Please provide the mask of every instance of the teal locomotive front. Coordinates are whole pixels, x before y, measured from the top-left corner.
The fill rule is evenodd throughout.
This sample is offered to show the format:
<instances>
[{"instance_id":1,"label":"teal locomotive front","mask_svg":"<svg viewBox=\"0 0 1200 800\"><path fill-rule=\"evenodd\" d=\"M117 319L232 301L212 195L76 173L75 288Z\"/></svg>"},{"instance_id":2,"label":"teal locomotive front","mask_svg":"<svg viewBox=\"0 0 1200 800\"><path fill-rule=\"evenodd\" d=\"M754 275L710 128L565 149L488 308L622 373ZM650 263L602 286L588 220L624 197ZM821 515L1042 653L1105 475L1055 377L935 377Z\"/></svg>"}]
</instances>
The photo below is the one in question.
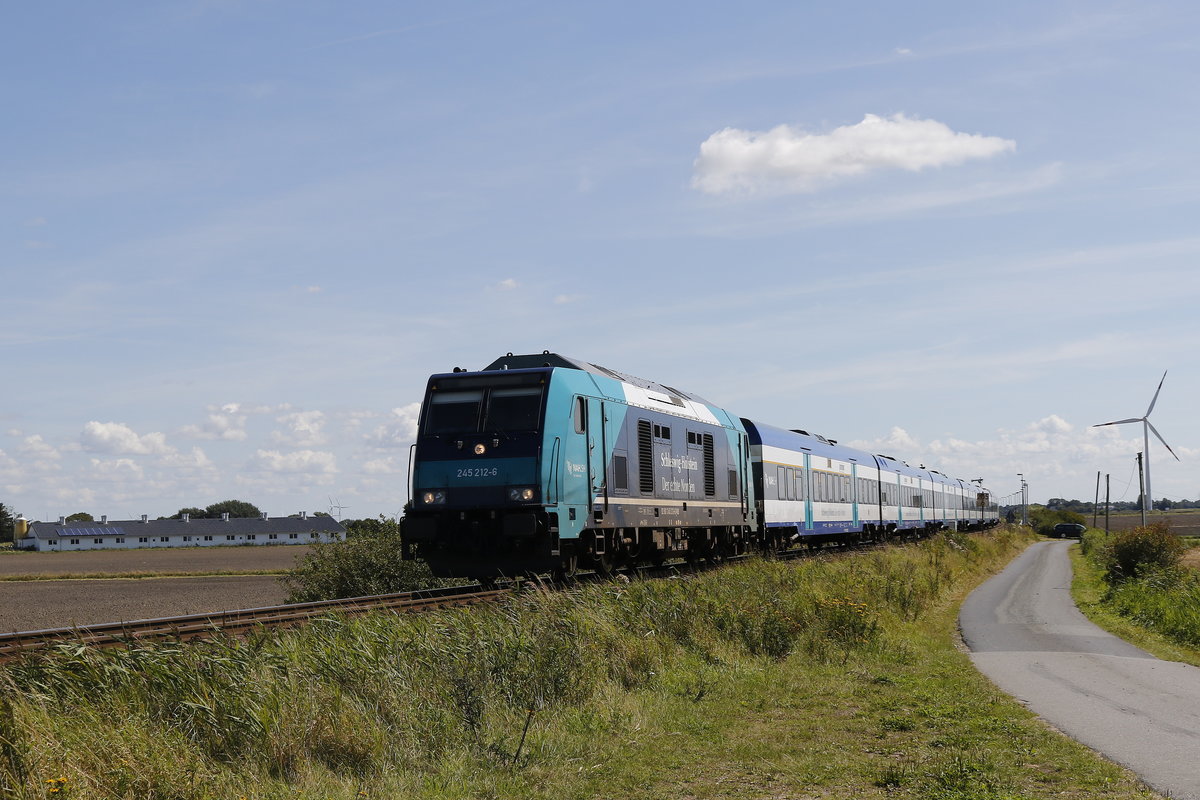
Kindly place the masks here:
<instances>
[{"instance_id":1,"label":"teal locomotive front","mask_svg":"<svg viewBox=\"0 0 1200 800\"><path fill-rule=\"evenodd\" d=\"M406 557L418 553L438 575L489 577L535 572L571 573L579 566L606 571L620 565L658 563L670 557L715 558L744 551L755 523L753 490L748 471L749 445L741 421L693 395L549 352L526 356L507 355L480 371L437 374L429 379L413 454L411 502L403 523Z\"/></svg>"}]
</instances>

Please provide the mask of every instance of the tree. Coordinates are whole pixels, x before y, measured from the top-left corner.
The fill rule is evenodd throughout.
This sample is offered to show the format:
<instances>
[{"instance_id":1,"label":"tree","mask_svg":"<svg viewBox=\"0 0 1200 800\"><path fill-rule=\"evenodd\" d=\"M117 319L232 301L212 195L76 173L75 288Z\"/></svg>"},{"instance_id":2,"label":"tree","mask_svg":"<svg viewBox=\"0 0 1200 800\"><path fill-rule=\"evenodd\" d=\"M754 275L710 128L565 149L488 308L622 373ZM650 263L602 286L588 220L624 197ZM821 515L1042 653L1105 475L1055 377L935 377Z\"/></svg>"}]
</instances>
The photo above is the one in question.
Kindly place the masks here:
<instances>
[{"instance_id":1,"label":"tree","mask_svg":"<svg viewBox=\"0 0 1200 800\"><path fill-rule=\"evenodd\" d=\"M191 519L202 519L206 517L206 511L203 509L192 507L186 507L180 509L168 519L182 519L186 513Z\"/></svg>"},{"instance_id":2,"label":"tree","mask_svg":"<svg viewBox=\"0 0 1200 800\"><path fill-rule=\"evenodd\" d=\"M77 512L65 517L65 521L70 522L95 522L94 518L90 513L84 512Z\"/></svg>"},{"instance_id":3,"label":"tree","mask_svg":"<svg viewBox=\"0 0 1200 800\"><path fill-rule=\"evenodd\" d=\"M0 542L15 542L14 519L10 511L4 504L0 503Z\"/></svg>"},{"instance_id":4,"label":"tree","mask_svg":"<svg viewBox=\"0 0 1200 800\"><path fill-rule=\"evenodd\" d=\"M227 500L209 505L203 513L209 518L220 518L223 513L228 513L231 518L255 518L261 516L261 511L254 505L246 501L234 500Z\"/></svg>"},{"instance_id":5,"label":"tree","mask_svg":"<svg viewBox=\"0 0 1200 800\"><path fill-rule=\"evenodd\" d=\"M1154 508L1161 511L1167 511L1171 509L1172 503L1169 499L1164 497L1152 505Z\"/></svg>"}]
</instances>

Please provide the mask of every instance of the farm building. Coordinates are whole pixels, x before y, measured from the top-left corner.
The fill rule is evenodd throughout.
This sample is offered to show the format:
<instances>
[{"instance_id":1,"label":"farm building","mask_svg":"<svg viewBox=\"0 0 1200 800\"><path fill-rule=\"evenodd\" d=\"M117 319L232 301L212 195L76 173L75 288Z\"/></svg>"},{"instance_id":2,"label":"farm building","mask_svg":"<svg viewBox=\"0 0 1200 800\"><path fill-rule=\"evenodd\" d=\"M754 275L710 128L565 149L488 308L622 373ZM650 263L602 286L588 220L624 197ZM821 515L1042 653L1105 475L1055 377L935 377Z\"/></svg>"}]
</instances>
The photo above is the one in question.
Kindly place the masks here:
<instances>
[{"instance_id":1,"label":"farm building","mask_svg":"<svg viewBox=\"0 0 1200 800\"><path fill-rule=\"evenodd\" d=\"M48 551L249 545L289 545L336 541L345 538L345 530L337 520L326 516L309 516L302 512L299 516L270 518L265 513L255 518L232 518L226 513L219 519L191 519L186 513L182 519L149 520L145 514L138 520L109 521L106 516L94 522L68 522L62 517L56 522L30 522L24 537L16 540L17 549Z\"/></svg>"}]
</instances>

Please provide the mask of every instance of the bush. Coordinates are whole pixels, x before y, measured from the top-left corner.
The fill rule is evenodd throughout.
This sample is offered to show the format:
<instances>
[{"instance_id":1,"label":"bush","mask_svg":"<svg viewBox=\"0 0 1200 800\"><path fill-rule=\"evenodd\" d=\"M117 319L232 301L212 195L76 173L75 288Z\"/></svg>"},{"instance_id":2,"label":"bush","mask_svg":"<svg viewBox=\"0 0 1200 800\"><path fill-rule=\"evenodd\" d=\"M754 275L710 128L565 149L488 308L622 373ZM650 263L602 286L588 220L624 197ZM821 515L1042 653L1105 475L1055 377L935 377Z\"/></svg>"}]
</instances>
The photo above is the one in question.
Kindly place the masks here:
<instances>
[{"instance_id":1,"label":"bush","mask_svg":"<svg viewBox=\"0 0 1200 800\"><path fill-rule=\"evenodd\" d=\"M1071 511L1055 510L1044 508L1032 508L1029 513L1030 523L1036 532L1044 536L1051 536L1055 525L1061 523L1067 523L1087 525L1087 519L1080 514Z\"/></svg>"},{"instance_id":2,"label":"bush","mask_svg":"<svg viewBox=\"0 0 1200 800\"><path fill-rule=\"evenodd\" d=\"M1114 534L1102 551L1102 564L1105 569L1105 580L1111 585L1145 576L1156 571L1169 570L1177 567L1186 548L1179 538L1171 534L1167 523L1161 522Z\"/></svg>"},{"instance_id":3,"label":"bush","mask_svg":"<svg viewBox=\"0 0 1200 800\"><path fill-rule=\"evenodd\" d=\"M434 577L425 562L402 560L400 524L381 516L378 520L364 520L352 526L345 541L314 544L295 569L286 574L283 580L289 591L287 602L301 602L412 591L440 586L445 583Z\"/></svg>"}]
</instances>

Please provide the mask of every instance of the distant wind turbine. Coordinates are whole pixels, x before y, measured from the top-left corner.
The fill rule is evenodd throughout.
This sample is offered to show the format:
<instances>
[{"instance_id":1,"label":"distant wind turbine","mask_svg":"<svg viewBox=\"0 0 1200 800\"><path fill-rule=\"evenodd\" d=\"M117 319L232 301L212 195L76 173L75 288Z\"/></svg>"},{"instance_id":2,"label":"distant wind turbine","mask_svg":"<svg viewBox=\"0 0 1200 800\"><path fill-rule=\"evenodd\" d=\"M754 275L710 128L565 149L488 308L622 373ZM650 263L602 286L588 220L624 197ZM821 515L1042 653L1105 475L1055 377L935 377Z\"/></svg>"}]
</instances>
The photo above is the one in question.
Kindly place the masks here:
<instances>
[{"instance_id":1,"label":"distant wind turbine","mask_svg":"<svg viewBox=\"0 0 1200 800\"><path fill-rule=\"evenodd\" d=\"M1178 461L1178 457L1159 433L1149 421L1149 417L1154 408L1167 373L1165 370L1164 374L1149 406L1144 416L1139 418L1132 418L1093 425L1095 427L1139 422L1143 422L1144 444L1144 456L1145 490L1143 501L1143 509L1153 508L1153 495L1151 491L1151 483L1150 460L1148 442L1148 434L1152 431L1159 440Z\"/></svg>"}]
</instances>

